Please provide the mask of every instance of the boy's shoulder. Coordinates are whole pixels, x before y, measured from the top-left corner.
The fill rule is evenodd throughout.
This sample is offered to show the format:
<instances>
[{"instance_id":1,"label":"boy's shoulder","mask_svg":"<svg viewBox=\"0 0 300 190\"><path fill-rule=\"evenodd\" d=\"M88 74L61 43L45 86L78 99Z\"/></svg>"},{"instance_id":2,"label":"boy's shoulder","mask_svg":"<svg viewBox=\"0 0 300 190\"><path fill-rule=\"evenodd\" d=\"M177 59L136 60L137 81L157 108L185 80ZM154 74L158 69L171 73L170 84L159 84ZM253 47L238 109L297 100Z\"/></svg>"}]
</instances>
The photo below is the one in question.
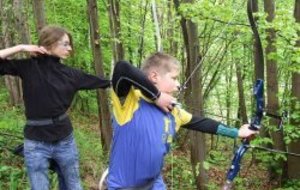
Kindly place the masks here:
<instances>
[{"instance_id":1,"label":"boy's shoulder","mask_svg":"<svg viewBox=\"0 0 300 190\"><path fill-rule=\"evenodd\" d=\"M175 106L171 113L174 116L176 125L176 129L177 131L180 127L181 126L186 124L190 122L192 118L192 114L188 112L182 108L177 106Z\"/></svg>"},{"instance_id":2,"label":"boy's shoulder","mask_svg":"<svg viewBox=\"0 0 300 190\"><path fill-rule=\"evenodd\" d=\"M143 97L141 92L140 91L135 89L132 87L126 97L118 97L118 96L112 88L111 93L111 99L112 109L114 117L119 125L123 125L128 122L133 118L135 112L138 110L139 106L139 100Z\"/></svg>"}]
</instances>

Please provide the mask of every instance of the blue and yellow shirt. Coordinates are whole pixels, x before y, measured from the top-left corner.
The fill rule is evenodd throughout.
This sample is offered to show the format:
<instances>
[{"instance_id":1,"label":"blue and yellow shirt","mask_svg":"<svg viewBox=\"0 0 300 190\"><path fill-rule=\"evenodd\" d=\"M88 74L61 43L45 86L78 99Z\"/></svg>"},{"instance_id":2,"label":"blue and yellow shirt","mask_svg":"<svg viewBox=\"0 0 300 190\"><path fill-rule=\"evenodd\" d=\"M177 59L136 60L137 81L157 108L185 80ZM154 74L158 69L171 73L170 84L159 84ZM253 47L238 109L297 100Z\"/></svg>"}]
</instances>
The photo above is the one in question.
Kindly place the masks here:
<instances>
[{"instance_id":1,"label":"blue and yellow shirt","mask_svg":"<svg viewBox=\"0 0 300 190\"><path fill-rule=\"evenodd\" d=\"M108 186L112 188L133 187L143 185L159 176L162 168L163 167L164 157L169 151L170 144L177 130L183 125L189 122L192 118L191 114L181 109L175 107L171 113L165 113L159 109L156 105L151 102L144 97L139 90L131 89L122 105L117 95L112 91L113 117L113 140L111 150L109 170L108 181Z\"/></svg>"}]
</instances>

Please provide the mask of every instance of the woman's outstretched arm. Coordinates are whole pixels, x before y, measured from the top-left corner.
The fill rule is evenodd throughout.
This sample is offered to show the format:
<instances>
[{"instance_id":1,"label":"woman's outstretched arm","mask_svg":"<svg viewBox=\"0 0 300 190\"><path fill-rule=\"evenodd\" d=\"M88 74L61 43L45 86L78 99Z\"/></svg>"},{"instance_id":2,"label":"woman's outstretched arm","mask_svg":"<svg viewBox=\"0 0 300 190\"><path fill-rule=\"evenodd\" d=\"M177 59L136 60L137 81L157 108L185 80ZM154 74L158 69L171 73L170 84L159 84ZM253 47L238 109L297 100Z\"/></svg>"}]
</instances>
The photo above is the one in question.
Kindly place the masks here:
<instances>
[{"instance_id":1,"label":"woman's outstretched arm","mask_svg":"<svg viewBox=\"0 0 300 190\"><path fill-rule=\"evenodd\" d=\"M18 45L4 49L0 50L0 58L4 59L5 58L9 56L13 55L19 52L27 52L34 53L47 54L48 52L44 47L35 45L27 45L21 44L19 45Z\"/></svg>"}]
</instances>

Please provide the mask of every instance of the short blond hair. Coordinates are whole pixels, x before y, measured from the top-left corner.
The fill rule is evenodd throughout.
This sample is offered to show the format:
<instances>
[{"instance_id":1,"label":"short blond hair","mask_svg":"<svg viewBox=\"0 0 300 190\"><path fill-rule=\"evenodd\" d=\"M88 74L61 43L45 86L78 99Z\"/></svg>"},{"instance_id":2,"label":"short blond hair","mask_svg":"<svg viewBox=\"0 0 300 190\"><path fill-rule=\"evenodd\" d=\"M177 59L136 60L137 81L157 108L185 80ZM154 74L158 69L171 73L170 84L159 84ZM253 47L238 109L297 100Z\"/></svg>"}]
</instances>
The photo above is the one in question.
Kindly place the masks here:
<instances>
[{"instance_id":1,"label":"short blond hair","mask_svg":"<svg viewBox=\"0 0 300 190\"><path fill-rule=\"evenodd\" d=\"M147 76L153 68L159 69L157 70L162 74L164 74L168 72L171 72L172 69L177 68L179 69L180 65L178 60L174 57L168 54L162 53L163 52L158 52L149 56L144 62L141 69Z\"/></svg>"}]
</instances>

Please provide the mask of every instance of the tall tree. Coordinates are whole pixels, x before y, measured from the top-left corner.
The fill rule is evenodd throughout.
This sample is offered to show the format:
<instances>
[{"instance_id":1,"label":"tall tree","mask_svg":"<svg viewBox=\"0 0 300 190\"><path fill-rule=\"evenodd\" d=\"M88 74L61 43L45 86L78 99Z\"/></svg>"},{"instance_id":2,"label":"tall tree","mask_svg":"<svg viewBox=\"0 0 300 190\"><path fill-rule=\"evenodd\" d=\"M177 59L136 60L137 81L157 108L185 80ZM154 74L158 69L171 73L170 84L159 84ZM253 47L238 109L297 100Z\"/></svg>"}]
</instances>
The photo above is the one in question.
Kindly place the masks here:
<instances>
[{"instance_id":1,"label":"tall tree","mask_svg":"<svg viewBox=\"0 0 300 190\"><path fill-rule=\"evenodd\" d=\"M43 0L33 0L33 5L32 3L33 7L35 21L36 31L38 34L40 30L46 25L45 12L45 1Z\"/></svg>"},{"instance_id":2,"label":"tall tree","mask_svg":"<svg viewBox=\"0 0 300 190\"><path fill-rule=\"evenodd\" d=\"M1 5L7 9L5 10L12 10L10 11L1 11L2 29L3 34L3 38L4 44L3 42L4 47L10 47L16 43L17 41L17 31L14 24L16 19L14 14L10 13L14 13L13 8L15 4L12 2L1 1ZM22 104L23 101L22 96L22 90L21 81L19 77L7 76L5 76L5 84L7 88L10 95L10 101L11 105L15 105L14 106ZM19 6L18 9L20 8Z\"/></svg>"},{"instance_id":3,"label":"tall tree","mask_svg":"<svg viewBox=\"0 0 300 190\"><path fill-rule=\"evenodd\" d=\"M267 92L267 105L266 107L268 112L270 112L275 115L279 114L278 88L278 79L277 62L272 55L277 53L277 49L275 45L276 41L276 35L275 30L272 26L266 30L267 38L267 45L265 49L266 57ZM286 165L287 163L283 160L278 160L276 166L270 174L272 180L276 181L280 186L282 178L286 178ZM284 151L286 150L285 145L283 138L283 132L282 127L281 129L271 130L271 136L274 142L273 147L279 150ZM267 14L266 18L267 22L272 23L274 19L275 15L275 0L264 0L264 9ZM276 118L271 118L268 123L272 126L277 126L278 122ZM283 171L282 174L278 174L278 172L276 172L276 168L282 168Z\"/></svg>"},{"instance_id":4,"label":"tall tree","mask_svg":"<svg viewBox=\"0 0 300 190\"><path fill-rule=\"evenodd\" d=\"M15 26L20 42L26 44L30 44L30 34L28 26L28 17L26 13L28 12L26 9L25 5L26 5L24 1L20 0L13 0L13 6L15 11L14 12L16 20L15 22Z\"/></svg>"},{"instance_id":5,"label":"tall tree","mask_svg":"<svg viewBox=\"0 0 300 190\"><path fill-rule=\"evenodd\" d=\"M189 19L181 18L181 26L183 31L186 54L187 56L186 77L192 79L187 83L187 87L185 97L185 101L188 107L193 107L197 106L198 109L192 111L193 114L203 116L203 101L201 83L201 70L196 71L191 78L190 77L194 70L200 62L202 58L200 54L199 48L199 44L197 24L196 24ZM206 155L205 134L191 131L190 133L191 149L191 159L193 170L194 175L196 179L197 190L203 190L207 188L206 186L208 177L206 172L204 168L204 163ZM178 9L180 3L178 0L174 0L175 7ZM185 0L182 2L191 4L195 1L191 0Z\"/></svg>"},{"instance_id":6,"label":"tall tree","mask_svg":"<svg viewBox=\"0 0 300 190\"><path fill-rule=\"evenodd\" d=\"M139 40L138 55L138 59L137 64L138 62L138 67L142 66L141 65L142 60L143 58L144 52L144 48L145 34L144 36L145 32L145 27L146 19L148 11L147 6L148 8L148 1L150 0L146 0L146 2L144 6L141 5L143 5L143 1L140 1L140 6L144 8L145 9L141 9L142 15L142 17L140 21L141 29L141 33L139 35Z\"/></svg>"},{"instance_id":7,"label":"tall tree","mask_svg":"<svg viewBox=\"0 0 300 190\"><path fill-rule=\"evenodd\" d=\"M161 37L159 24L158 11L156 4L156 1L155 0L151 0L152 15L152 19L155 27L155 37L156 47L156 51L161 51L163 50L162 43L162 39Z\"/></svg>"},{"instance_id":8,"label":"tall tree","mask_svg":"<svg viewBox=\"0 0 300 190\"><path fill-rule=\"evenodd\" d=\"M15 19L14 26L16 33L16 38L17 43L28 44L30 44L30 34L28 26L28 18L26 14L27 11L25 6L25 2L21 0L13 0L14 17ZM23 98L22 89L21 79L17 77L8 77L15 81L16 84L15 89L16 90L18 95L17 99L18 103L22 103L23 102Z\"/></svg>"},{"instance_id":9,"label":"tall tree","mask_svg":"<svg viewBox=\"0 0 300 190\"><path fill-rule=\"evenodd\" d=\"M167 39L165 40L168 41L168 49L165 49L165 51L177 57L177 55L179 51L179 43L175 40L175 36L176 30L174 29L178 27L175 27L177 23L175 21L174 17L175 17L173 9L174 9L172 0L168 0L168 4L167 19L167 31L165 36L162 37Z\"/></svg>"},{"instance_id":10,"label":"tall tree","mask_svg":"<svg viewBox=\"0 0 300 190\"><path fill-rule=\"evenodd\" d=\"M95 69L98 76L104 76L103 62L102 55L101 44L99 36L100 36L98 22L99 24L98 15L97 1L95 0L87 0L88 11L90 30L90 36L91 34L90 41L91 45L93 54L94 62ZM97 99L99 115L100 123L99 121L99 126L101 134L101 140L103 147L107 150L109 150L111 140L112 136L112 132L110 120L110 115L108 103L108 98L106 92L103 90L98 90L97 93Z\"/></svg>"},{"instance_id":11,"label":"tall tree","mask_svg":"<svg viewBox=\"0 0 300 190\"><path fill-rule=\"evenodd\" d=\"M108 0L109 19L110 23L110 29L112 36L113 62L115 62L124 59L124 50L121 35L120 13L120 1L118 0Z\"/></svg>"},{"instance_id":12,"label":"tall tree","mask_svg":"<svg viewBox=\"0 0 300 190\"><path fill-rule=\"evenodd\" d=\"M294 114L299 116L297 117L292 118L291 123L294 126L300 126L300 121L299 117L300 111L299 106L300 108L300 78L299 67L299 63L295 63L295 65L298 65L298 71L296 68L292 74L292 95L293 99L292 106L292 113L296 113ZM299 157L295 157L289 156L288 159L288 175L289 179L300 179L300 159ZM288 146L290 152L300 153L300 142L299 138L291 142ZM294 15L295 19L298 24L300 23L300 0L295 0L295 4ZM298 50L300 47L300 40L297 40L296 47ZM300 35L300 31L298 31L298 39L299 39ZM294 129L297 130L299 129Z\"/></svg>"},{"instance_id":13,"label":"tall tree","mask_svg":"<svg viewBox=\"0 0 300 190\"><path fill-rule=\"evenodd\" d=\"M242 123L246 123L248 122L247 112L245 99L244 92L243 81L241 65L239 64L235 64L236 68L236 72L238 93L238 98L239 102L238 109L238 118L241 119ZM238 123L239 126L241 123Z\"/></svg>"}]
</instances>

